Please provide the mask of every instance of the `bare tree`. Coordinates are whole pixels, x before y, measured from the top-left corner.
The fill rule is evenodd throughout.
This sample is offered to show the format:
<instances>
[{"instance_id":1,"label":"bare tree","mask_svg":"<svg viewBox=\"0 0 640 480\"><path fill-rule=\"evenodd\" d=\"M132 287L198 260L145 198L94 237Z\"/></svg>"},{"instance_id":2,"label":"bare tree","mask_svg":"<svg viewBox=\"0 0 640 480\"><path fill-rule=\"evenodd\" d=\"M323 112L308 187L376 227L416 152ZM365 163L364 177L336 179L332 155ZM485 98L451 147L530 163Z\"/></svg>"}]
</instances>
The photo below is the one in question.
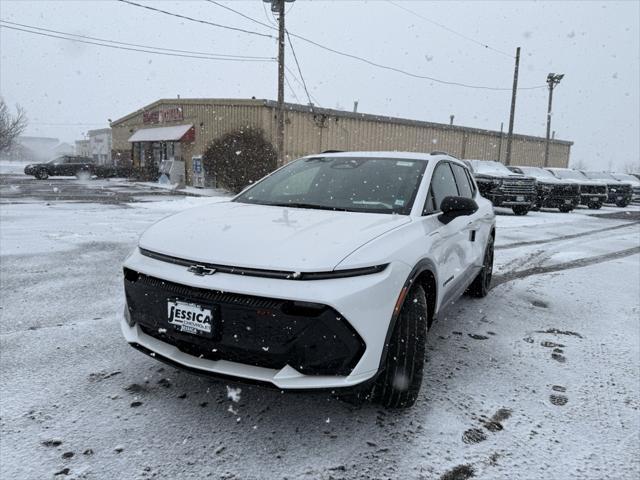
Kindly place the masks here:
<instances>
[{"instance_id":1,"label":"bare tree","mask_svg":"<svg viewBox=\"0 0 640 480\"><path fill-rule=\"evenodd\" d=\"M13 145L17 137L23 132L27 125L27 118L24 109L18 105L16 107L16 114L12 115L7 105L2 97L0 97L0 153L9 151Z\"/></svg>"}]
</instances>

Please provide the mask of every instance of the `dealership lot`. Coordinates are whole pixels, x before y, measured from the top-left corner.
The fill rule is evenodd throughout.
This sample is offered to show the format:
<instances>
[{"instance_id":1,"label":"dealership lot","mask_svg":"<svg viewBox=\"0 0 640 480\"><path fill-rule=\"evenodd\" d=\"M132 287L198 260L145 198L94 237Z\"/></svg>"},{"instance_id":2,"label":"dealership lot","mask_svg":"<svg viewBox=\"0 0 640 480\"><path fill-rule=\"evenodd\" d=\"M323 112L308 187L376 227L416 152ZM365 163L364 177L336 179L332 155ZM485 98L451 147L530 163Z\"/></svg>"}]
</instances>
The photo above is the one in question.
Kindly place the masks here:
<instances>
[{"instance_id":1,"label":"dealership lot","mask_svg":"<svg viewBox=\"0 0 640 480\"><path fill-rule=\"evenodd\" d=\"M425 382L417 405L407 412L385 411L375 406L354 407L323 393L294 394L197 377L160 364L128 347L118 331L123 305L121 263L146 227L164 216L195 205L223 201L226 197L188 197L119 180L81 181L70 179L37 181L18 175L0 175L0 352L0 438L2 478L158 478L467 478L471 471L477 478L636 478L640 470L637 452L640 447L640 334L640 207L581 209L566 214L545 210L517 218L508 210L498 211L494 289L482 300L464 298L430 331Z\"/></svg>"}]
</instances>

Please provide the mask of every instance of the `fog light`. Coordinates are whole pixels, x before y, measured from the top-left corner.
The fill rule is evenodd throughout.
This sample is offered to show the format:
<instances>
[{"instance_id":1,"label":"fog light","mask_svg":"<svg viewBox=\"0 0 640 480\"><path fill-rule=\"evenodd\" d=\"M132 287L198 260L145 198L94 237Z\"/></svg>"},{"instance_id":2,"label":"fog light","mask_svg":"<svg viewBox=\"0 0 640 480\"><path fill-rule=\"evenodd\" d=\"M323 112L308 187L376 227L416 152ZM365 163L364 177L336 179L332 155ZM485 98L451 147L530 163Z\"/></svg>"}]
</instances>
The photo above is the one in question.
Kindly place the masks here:
<instances>
[{"instance_id":1,"label":"fog light","mask_svg":"<svg viewBox=\"0 0 640 480\"><path fill-rule=\"evenodd\" d=\"M128 305L125 304L123 314L126 321L129 326L132 327L135 325L135 321L133 319L129 310Z\"/></svg>"}]
</instances>

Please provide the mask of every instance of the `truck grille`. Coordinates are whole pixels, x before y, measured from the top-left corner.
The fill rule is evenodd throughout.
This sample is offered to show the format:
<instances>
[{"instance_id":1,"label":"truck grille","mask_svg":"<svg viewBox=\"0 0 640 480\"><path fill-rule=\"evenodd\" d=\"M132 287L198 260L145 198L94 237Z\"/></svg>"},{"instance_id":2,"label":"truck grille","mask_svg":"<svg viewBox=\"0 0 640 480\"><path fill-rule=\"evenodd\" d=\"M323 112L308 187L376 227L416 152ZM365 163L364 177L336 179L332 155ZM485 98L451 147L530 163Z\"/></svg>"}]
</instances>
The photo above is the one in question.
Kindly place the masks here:
<instances>
[{"instance_id":1,"label":"truck grille","mask_svg":"<svg viewBox=\"0 0 640 480\"><path fill-rule=\"evenodd\" d=\"M578 184L574 185L553 185L551 192L553 195L564 196L571 196L576 195L580 192L580 188Z\"/></svg>"},{"instance_id":2,"label":"truck grille","mask_svg":"<svg viewBox=\"0 0 640 480\"><path fill-rule=\"evenodd\" d=\"M536 193L536 187L535 180L531 179L506 179L502 181L501 189L504 193L514 195L528 195Z\"/></svg>"},{"instance_id":3,"label":"truck grille","mask_svg":"<svg viewBox=\"0 0 640 480\"><path fill-rule=\"evenodd\" d=\"M585 185L581 186L581 193L586 194L606 194L607 192L607 187L603 185Z\"/></svg>"}]
</instances>

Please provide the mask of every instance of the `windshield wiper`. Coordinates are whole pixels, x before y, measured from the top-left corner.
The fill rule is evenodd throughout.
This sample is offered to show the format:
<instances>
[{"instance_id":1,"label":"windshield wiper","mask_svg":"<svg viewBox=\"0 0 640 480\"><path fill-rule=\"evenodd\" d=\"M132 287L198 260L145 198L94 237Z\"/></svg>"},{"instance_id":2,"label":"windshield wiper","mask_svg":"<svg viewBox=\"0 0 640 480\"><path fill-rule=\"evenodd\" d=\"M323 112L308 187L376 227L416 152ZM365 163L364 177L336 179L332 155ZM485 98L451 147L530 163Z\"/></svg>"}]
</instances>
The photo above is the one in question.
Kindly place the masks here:
<instances>
[{"instance_id":1,"label":"windshield wiper","mask_svg":"<svg viewBox=\"0 0 640 480\"><path fill-rule=\"evenodd\" d=\"M297 208L316 209L320 210L341 211L349 211L348 209L341 207L336 207L321 205L305 203L300 203L292 202L290 203L268 203L265 205L274 206Z\"/></svg>"}]
</instances>

